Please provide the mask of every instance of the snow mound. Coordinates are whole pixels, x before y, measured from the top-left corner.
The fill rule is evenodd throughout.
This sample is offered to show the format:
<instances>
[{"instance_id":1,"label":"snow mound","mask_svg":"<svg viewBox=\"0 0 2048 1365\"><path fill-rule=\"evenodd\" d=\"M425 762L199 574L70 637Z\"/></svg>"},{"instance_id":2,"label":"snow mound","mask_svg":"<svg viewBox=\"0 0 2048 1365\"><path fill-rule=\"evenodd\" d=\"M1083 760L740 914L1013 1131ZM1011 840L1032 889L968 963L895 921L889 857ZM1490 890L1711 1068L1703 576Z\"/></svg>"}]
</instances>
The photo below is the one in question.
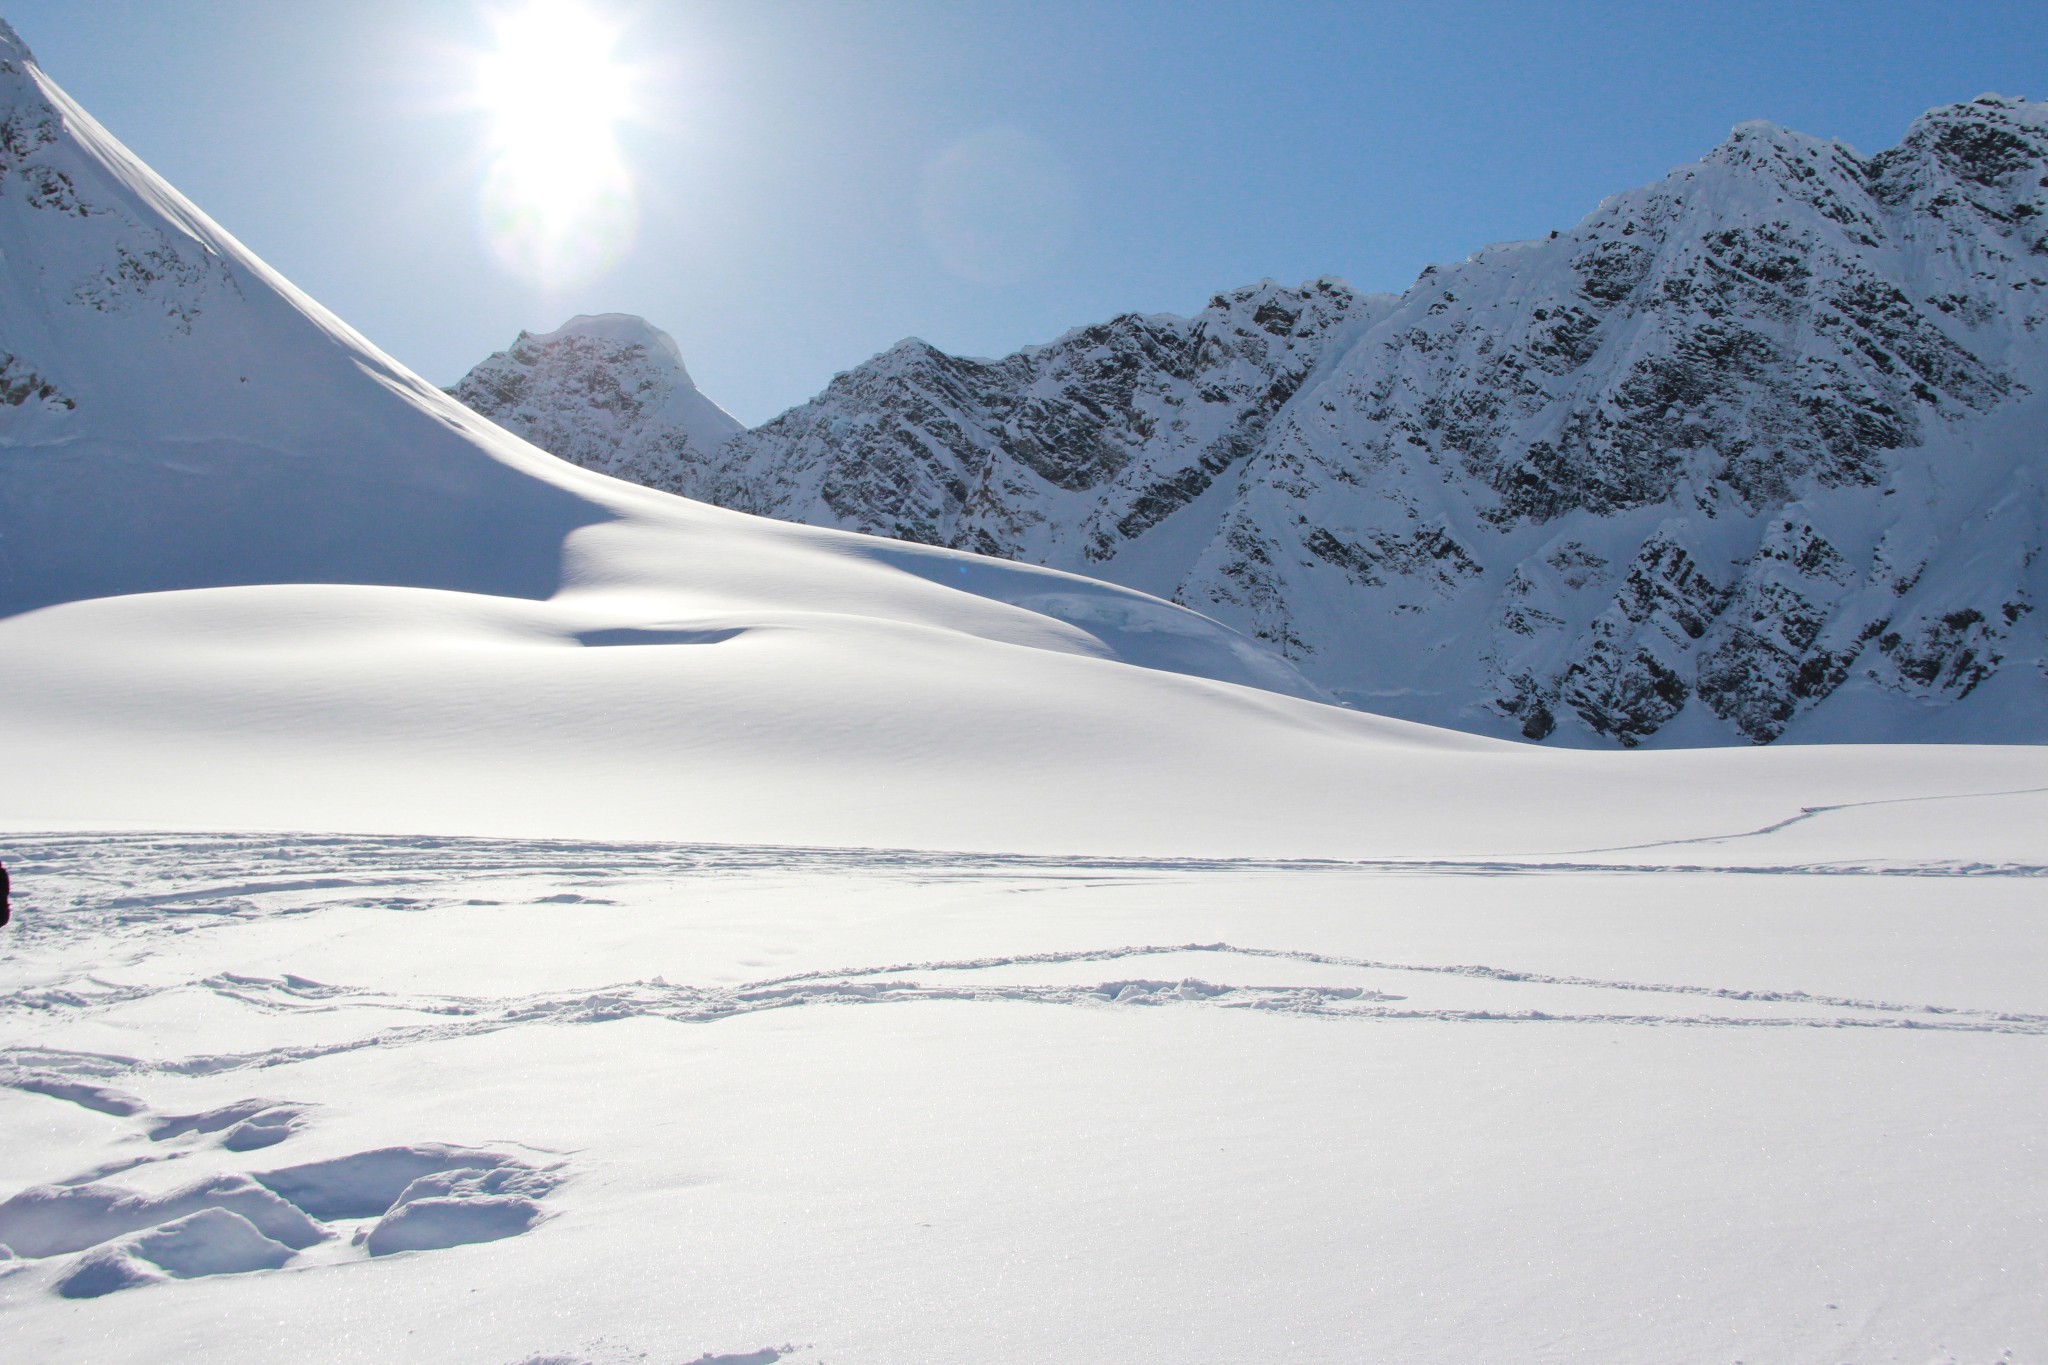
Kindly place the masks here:
<instances>
[{"instance_id":1,"label":"snow mound","mask_svg":"<svg viewBox=\"0 0 2048 1365\"><path fill-rule=\"evenodd\" d=\"M164 1195L147 1195L112 1185L34 1186L0 1204L0 1241L24 1256L43 1257L75 1251L142 1229L174 1221L210 1209L234 1214L268 1238L296 1249L313 1245L327 1234L298 1207L244 1176L224 1174Z\"/></svg>"},{"instance_id":2,"label":"snow mound","mask_svg":"<svg viewBox=\"0 0 2048 1365\"><path fill-rule=\"evenodd\" d=\"M330 1160L261 1173L255 1180L316 1218L327 1220L378 1217L387 1213L419 1183L421 1195L479 1188L476 1182L446 1182L451 1173L474 1173L513 1169L524 1172L530 1168L502 1154L429 1144L378 1149Z\"/></svg>"},{"instance_id":3,"label":"snow mound","mask_svg":"<svg viewBox=\"0 0 2048 1365\"><path fill-rule=\"evenodd\" d=\"M266 1236L247 1219L226 1209L208 1208L97 1249L85 1257L56 1284L57 1292L65 1298L89 1298L165 1279L241 1273L280 1267L293 1258L293 1249Z\"/></svg>"},{"instance_id":4,"label":"snow mound","mask_svg":"<svg viewBox=\"0 0 2048 1365\"><path fill-rule=\"evenodd\" d=\"M528 1231L541 1217L540 1205L526 1196L507 1194L471 1194L460 1197L421 1196L405 1199L380 1219L368 1236L366 1245L371 1255L378 1256L404 1251L443 1249L461 1245L499 1240Z\"/></svg>"}]
</instances>

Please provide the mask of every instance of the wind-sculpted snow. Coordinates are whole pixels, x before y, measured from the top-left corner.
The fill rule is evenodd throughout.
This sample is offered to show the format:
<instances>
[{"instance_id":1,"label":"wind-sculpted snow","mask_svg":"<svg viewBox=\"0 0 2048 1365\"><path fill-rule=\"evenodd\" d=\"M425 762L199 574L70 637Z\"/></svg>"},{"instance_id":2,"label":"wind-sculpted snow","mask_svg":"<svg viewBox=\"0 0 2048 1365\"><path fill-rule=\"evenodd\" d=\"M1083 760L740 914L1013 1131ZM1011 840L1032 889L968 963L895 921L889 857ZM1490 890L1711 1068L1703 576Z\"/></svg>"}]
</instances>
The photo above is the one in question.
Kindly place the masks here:
<instances>
[{"instance_id":1,"label":"wind-sculpted snow","mask_svg":"<svg viewBox=\"0 0 2048 1365\"><path fill-rule=\"evenodd\" d=\"M907 341L834 380L818 398L733 441L683 489L729 506L1088 572L1183 602L1272 644L1324 688L1364 708L1469 729L1569 744L1763 743L1778 739L2048 740L2048 653L2039 606L2048 386L2048 106L1992 96L1929 112L1896 148L1872 157L1758 122L1661 182L1611 199L1575 228L1428 269L1404 296L1362 298L1335 280L1225 292L1193 318L1127 315L997 361L965 360ZM516 410L464 392L527 435Z\"/></svg>"}]
</instances>

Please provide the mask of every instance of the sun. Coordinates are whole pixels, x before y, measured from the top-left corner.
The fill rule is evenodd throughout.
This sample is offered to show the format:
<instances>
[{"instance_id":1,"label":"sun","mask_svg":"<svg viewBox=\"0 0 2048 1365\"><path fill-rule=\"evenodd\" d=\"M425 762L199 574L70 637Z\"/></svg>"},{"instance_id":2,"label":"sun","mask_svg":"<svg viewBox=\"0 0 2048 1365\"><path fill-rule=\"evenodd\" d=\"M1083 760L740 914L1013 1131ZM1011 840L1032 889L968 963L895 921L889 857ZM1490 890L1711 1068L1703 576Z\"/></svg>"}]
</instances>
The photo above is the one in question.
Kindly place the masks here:
<instances>
[{"instance_id":1,"label":"sun","mask_svg":"<svg viewBox=\"0 0 2048 1365\"><path fill-rule=\"evenodd\" d=\"M630 244L637 221L637 195L619 143L620 125L631 113L639 72L617 54L623 31L615 19L579 0L528 0L522 6L492 15L494 46L476 59L473 98L490 118L490 146L482 193L485 233L496 255L507 268L545 287L560 287L597 273L615 263Z\"/></svg>"}]
</instances>

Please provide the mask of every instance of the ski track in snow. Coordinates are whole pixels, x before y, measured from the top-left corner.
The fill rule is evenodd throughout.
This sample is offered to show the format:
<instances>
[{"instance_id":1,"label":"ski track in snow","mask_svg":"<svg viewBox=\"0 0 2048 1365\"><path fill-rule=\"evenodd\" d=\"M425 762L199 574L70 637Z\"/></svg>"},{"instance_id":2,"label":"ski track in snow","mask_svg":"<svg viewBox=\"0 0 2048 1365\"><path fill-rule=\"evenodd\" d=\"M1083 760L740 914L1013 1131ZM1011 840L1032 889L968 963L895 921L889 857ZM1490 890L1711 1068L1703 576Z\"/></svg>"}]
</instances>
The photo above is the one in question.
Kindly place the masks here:
<instances>
[{"instance_id":1,"label":"ski track in snow","mask_svg":"<svg viewBox=\"0 0 2048 1365\"><path fill-rule=\"evenodd\" d=\"M1321 1026L1509 1023L1703 1029L1867 1029L2035 1037L2048 1036L2048 1014L1815 993L1540 972L1497 963L1407 961L1232 942L1135 943L820 967L716 986L649 979L494 995L412 991L290 974L273 950L258 972L218 970L239 929L310 914L439 913L551 906L550 915L642 913L695 882L754 882L773 896L866 878L878 888L948 887L999 894L1112 885L1245 886L1264 877L1353 875L1382 884L1425 876L1663 876L1675 873L2041 877L2033 865L1920 864L1705 867L1509 859L1326 861L1040 857L880 850L459 838L126 832L0 836L0 854L17 873L19 918L0 940L0 1015L18 1041L0 1049L0 1085L100 1114L118 1139L0 1202L0 1230L22 1245L0 1269L15 1291L82 1300L178 1280L267 1270L294 1275L514 1238L576 1210L551 1203L581 1154L495 1137L482 1146L453 1146L421 1131L309 1162L281 1145L333 1115L273 1069L347 1053L401 1049L522 1029L638 1021L715 1025L772 1010L863 1005L1056 1006L1082 1010L1223 1011ZM247 1011L257 1022L212 1037L272 1043L247 1050L141 1057L71 1046L135 1022L129 1008L219 1022L221 1012ZM599 1337L568 1350L511 1356L522 1365L626 1365L647 1355ZM162 1103L166 1082L224 1079L240 1097L193 1114ZM815 1345L703 1352L690 1365L765 1365L818 1359Z\"/></svg>"},{"instance_id":2,"label":"ski track in snow","mask_svg":"<svg viewBox=\"0 0 2048 1365\"><path fill-rule=\"evenodd\" d=\"M65 1077L151 1074L201 1076L284 1065L362 1049L431 1043L533 1025L594 1024L641 1018L708 1024L769 1010L810 1006L954 1002L1019 1003L1116 1008L1184 1005L1370 1021L1527 1022L1704 1027L1886 1028L2048 1036L2048 1016L1947 1005L1915 1005L1808 994L1555 976L1490 966L1399 963L1219 944L1153 945L817 972L729 988L703 988L651 980L505 998L395 994L286 977L265 979L223 974L161 991L201 988L255 1009L279 1013L349 1009L407 1012L446 1020L379 1029L353 1038L164 1061L28 1047L0 1049L0 1083L47 1093ZM1127 962L1154 956L1191 953L1351 967L1383 973L1458 977L1537 988L1575 987L1619 995L1795 1007L1792 1013L1739 1014L1629 1008L1562 1010L1528 1007L1474 1008L1432 1007L1400 994L1353 986L1231 984L1198 979L1123 978L1083 984L1024 985L918 980L912 976L969 973L1002 967ZM91 1008L136 998L138 993L93 979L107 994L22 992L0 1000L4 1009Z\"/></svg>"},{"instance_id":3,"label":"ski track in snow","mask_svg":"<svg viewBox=\"0 0 2048 1365\"><path fill-rule=\"evenodd\" d=\"M1037 879L1097 879L1135 874L1269 871L1451 875L1635 874L1961 876L2048 876L2048 865L2014 862L1853 860L1849 861L1715 863L1567 861L1602 854L1728 842L1765 836L1823 815L1871 806L2034 794L2047 788L1811 807L1756 830L1607 848L1501 857L1423 857L1356 860L1065 856L888 849L424 836L265 833L99 832L0 835L22 881L53 878L77 887L66 912L172 912L219 917L254 910L253 896L314 891L428 887L496 876L592 877L604 881L650 875L740 875L770 871L801 873L886 872L930 882L1012 873ZM358 899L352 902L403 908L415 898ZM198 885L159 891L167 874ZM30 917L17 931L34 935L47 923Z\"/></svg>"},{"instance_id":4,"label":"ski track in snow","mask_svg":"<svg viewBox=\"0 0 2048 1365\"><path fill-rule=\"evenodd\" d=\"M1121 945L1067 951L836 967L717 987L638 980L503 997L396 992L285 976L222 974L146 986L114 980L105 967L0 993L0 1016L84 1017L171 993L201 991L238 1006L270 1014L361 1012L371 1026L356 1035L247 1051L149 1059L38 1046L0 1048L0 1083L114 1114L138 1113L142 1103L107 1083L138 1075L200 1076L267 1068L360 1049L400 1047L528 1027L651 1019L704 1024L797 1007L956 1002L1107 1008L1196 1007L1356 1021L1502 1022L1729 1028L1864 1028L2048 1036L2048 1015L1808 993L1555 975L1490 964L1405 962L1213 942ZM8 849L27 893L8 956L87 937L109 943L344 907L426 912L439 907L506 904L617 904L596 891L674 877L872 873L924 883L953 880L1097 882L1141 875L1286 872L1525 875L1767 872L2041 876L2032 866L1722 868L1472 860L1357 862L1061 858L920 852L402 837L118 834L15 836ZM1261 964L1285 962L1356 974L1340 984L1269 984L1245 977ZM503 886L505 901L476 897L480 885L536 878L590 888L592 894ZM1133 974L1085 980L1022 981L990 977L1038 968L1054 979L1095 964ZM1141 975L1149 959L1198 956L1207 975Z\"/></svg>"},{"instance_id":5,"label":"ski track in snow","mask_svg":"<svg viewBox=\"0 0 2048 1365\"><path fill-rule=\"evenodd\" d=\"M1572 851L1569 856L1590 856L1596 854L1630 852L1698 845L1716 845L1771 835L1823 816L1848 811L1900 805L1916 805L2048 794L2048 786L1978 793L1906 797L1802 807L1797 814L1753 829L1729 833ZM2000 871L2040 876L2044 869L2006 865ZM1821 868L1746 868L1729 870L1762 871L1817 871ZM1925 866L1918 869L1890 869L1897 872L1917 871L1919 875L1934 875L1934 866ZM1962 864L1939 864L1943 870L1958 870ZM1696 871L1707 869L1688 868L1681 870Z\"/></svg>"}]
</instances>

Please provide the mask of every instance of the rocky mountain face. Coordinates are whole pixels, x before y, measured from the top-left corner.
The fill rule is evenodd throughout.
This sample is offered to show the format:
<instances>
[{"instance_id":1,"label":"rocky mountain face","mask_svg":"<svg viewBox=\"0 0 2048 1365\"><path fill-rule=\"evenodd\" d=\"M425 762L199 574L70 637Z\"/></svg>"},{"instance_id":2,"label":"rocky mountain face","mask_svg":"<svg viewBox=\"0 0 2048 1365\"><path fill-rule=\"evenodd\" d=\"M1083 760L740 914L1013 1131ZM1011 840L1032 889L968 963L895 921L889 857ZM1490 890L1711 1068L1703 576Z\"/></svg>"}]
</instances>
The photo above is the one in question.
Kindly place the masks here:
<instances>
[{"instance_id":1,"label":"rocky mountain face","mask_svg":"<svg viewBox=\"0 0 2048 1365\"><path fill-rule=\"evenodd\" d=\"M1897 148L1871 157L1765 124L1743 125L1703 160L1605 203L1576 228L1429 269L1404 296L1361 296L1334 279L1222 293L1193 318L1128 315L999 360L965 360L909 340L835 379L821 396L710 452L694 445L665 487L742 509L1067 568L1168 596L1265 640L1333 694L1371 711L1552 743L1659 745L1860 739L2048 740L2041 483L2048 468L2048 105L1990 97L1928 113ZM549 438L465 384L462 395L545 447Z\"/></svg>"},{"instance_id":2,"label":"rocky mountain face","mask_svg":"<svg viewBox=\"0 0 2048 1365\"><path fill-rule=\"evenodd\" d=\"M608 314L577 316L556 331L543 334L522 332L511 347L484 360L450 391L452 396L571 463L670 492L688 492L701 486L703 463L744 426L696 389L673 339L637 316Z\"/></svg>"},{"instance_id":3,"label":"rocky mountain face","mask_svg":"<svg viewBox=\"0 0 2048 1365\"><path fill-rule=\"evenodd\" d=\"M1268 283L1218 296L1196 317L1127 315L995 362L955 358L912 338L834 380L821 396L735 441L699 494L753 511L1104 574L1101 568L1253 459L1276 418L1341 340L1392 299L1365 299L1337 280L1320 280L1293 290Z\"/></svg>"}]
</instances>

